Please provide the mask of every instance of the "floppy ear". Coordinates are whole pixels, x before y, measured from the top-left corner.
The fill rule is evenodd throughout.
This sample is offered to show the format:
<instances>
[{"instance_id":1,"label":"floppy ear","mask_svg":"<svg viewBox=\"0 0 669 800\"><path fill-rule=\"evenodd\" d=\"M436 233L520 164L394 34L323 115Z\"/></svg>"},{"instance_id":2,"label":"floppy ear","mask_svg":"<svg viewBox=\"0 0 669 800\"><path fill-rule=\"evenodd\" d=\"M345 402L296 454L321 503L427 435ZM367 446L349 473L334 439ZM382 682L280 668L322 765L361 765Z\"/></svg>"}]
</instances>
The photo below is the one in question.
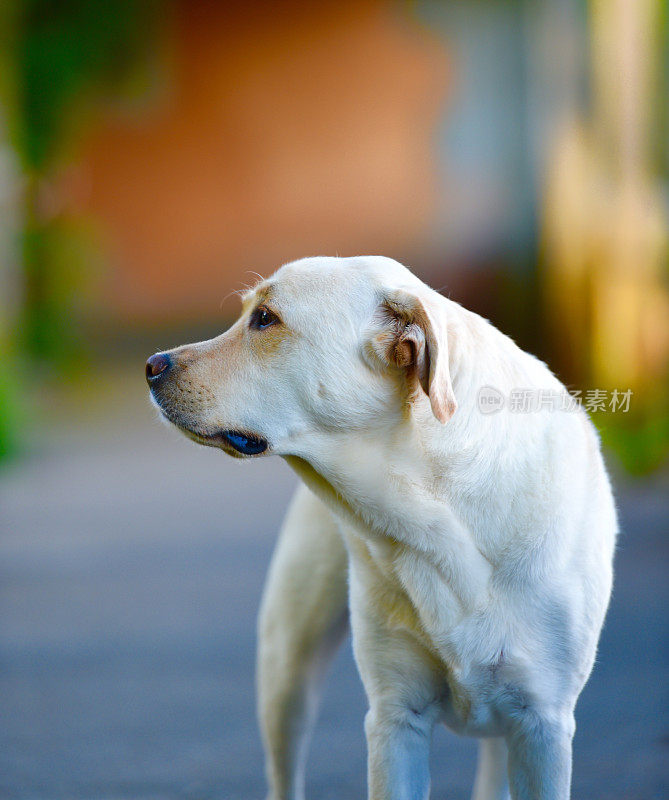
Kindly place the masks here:
<instances>
[{"instance_id":1,"label":"floppy ear","mask_svg":"<svg viewBox=\"0 0 669 800\"><path fill-rule=\"evenodd\" d=\"M417 382L429 398L434 416L443 424L453 416L457 407L450 376L449 367L447 330L445 312L427 293L419 295L407 290L398 290L390 293L385 297L384 308L387 320L383 330L374 337L373 345L375 351L385 362L405 370L408 380Z\"/></svg>"}]
</instances>

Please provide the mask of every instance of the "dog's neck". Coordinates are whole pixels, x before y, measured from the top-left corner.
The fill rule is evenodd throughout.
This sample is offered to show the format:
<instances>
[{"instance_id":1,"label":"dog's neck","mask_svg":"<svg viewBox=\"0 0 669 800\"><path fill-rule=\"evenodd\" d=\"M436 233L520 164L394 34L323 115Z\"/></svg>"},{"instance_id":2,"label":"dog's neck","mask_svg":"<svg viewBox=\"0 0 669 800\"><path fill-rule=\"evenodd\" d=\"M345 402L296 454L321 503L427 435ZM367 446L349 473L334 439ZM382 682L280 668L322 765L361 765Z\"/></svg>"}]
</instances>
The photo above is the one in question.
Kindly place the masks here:
<instances>
[{"instance_id":1,"label":"dog's neck","mask_svg":"<svg viewBox=\"0 0 669 800\"><path fill-rule=\"evenodd\" d=\"M449 318L450 338L449 363L458 409L446 424L439 423L432 414L427 397L419 397L407 413L398 413L395 418L369 431L314 434L304 451L286 458L291 467L326 505L364 538L391 541L414 552L441 573L464 605L476 604L485 591L492 568L492 559L499 548L488 546L493 537L501 535L511 500L498 491L510 425L522 426L514 432L515 437L529 436L538 420L531 416L521 421L517 415L504 414L494 419L479 412L476 398L482 380L506 392L514 385L532 385L532 359L528 356L527 370L519 373L511 368L504 352L516 346L481 319L457 307ZM482 377L476 369L483 348L494 368ZM513 494L513 478L501 482Z\"/></svg>"},{"instance_id":2,"label":"dog's neck","mask_svg":"<svg viewBox=\"0 0 669 800\"><path fill-rule=\"evenodd\" d=\"M355 436L355 443L346 437L326 436L315 452L322 454L308 457L286 456L287 462L305 483L354 533L371 544L378 542L393 543L431 566L453 591L462 607L478 606L485 593L492 566L477 545L475 536L449 500L449 493L444 483L443 460L436 449L425 446L425 432L409 418L401 428L380 443L378 433ZM435 422L435 431L441 432L440 424Z\"/></svg>"}]
</instances>

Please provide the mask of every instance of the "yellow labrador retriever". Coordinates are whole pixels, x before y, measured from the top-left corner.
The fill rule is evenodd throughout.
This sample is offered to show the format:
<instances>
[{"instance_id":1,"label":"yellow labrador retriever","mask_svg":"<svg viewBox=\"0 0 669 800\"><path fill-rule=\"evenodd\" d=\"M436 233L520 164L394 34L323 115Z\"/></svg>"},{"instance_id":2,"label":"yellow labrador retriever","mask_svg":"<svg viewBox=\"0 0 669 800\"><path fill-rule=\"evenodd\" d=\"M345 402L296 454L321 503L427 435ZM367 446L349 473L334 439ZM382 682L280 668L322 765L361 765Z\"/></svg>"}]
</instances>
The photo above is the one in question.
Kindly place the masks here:
<instances>
[{"instance_id":1,"label":"yellow labrador retriever","mask_svg":"<svg viewBox=\"0 0 669 800\"><path fill-rule=\"evenodd\" d=\"M433 291L399 263L385 257L315 258L291 262L244 296L242 317L221 337L151 356L146 366L151 395L163 415L191 439L241 458L273 454L283 456L303 481L290 507L271 566L260 613L259 703L271 800L302 799L305 755L319 677L344 632L349 608L355 656L370 704L366 722L369 800L421 800L429 795L429 750L432 728L439 721L458 733L481 738L474 799L563 800L569 797L575 703L590 673L612 585L612 559L618 522L595 428L547 368L480 317Z\"/></svg>"}]
</instances>

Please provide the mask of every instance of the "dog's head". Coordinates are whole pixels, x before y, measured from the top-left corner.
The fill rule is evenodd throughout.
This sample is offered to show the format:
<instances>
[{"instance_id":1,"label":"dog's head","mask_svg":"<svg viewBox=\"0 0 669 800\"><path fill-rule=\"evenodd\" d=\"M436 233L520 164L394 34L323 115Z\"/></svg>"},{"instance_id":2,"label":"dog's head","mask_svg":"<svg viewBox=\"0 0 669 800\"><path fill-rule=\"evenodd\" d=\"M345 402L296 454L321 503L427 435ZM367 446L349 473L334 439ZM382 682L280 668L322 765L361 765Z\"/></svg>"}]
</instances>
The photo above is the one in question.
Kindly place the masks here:
<instances>
[{"instance_id":1,"label":"dog's head","mask_svg":"<svg viewBox=\"0 0 669 800\"><path fill-rule=\"evenodd\" d=\"M147 361L146 373L153 400L168 420L196 442L221 448L233 456L254 456L269 452L287 455L304 452L304 442L315 433L349 434L384 426L428 402L432 415L443 424L453 415L456 405L449 372L446 302L397 262L382 257L338 258L316 257L289 263L243 296L242 316L227 332L213 339L156 354Z\"/></svg>"}]
</instances>

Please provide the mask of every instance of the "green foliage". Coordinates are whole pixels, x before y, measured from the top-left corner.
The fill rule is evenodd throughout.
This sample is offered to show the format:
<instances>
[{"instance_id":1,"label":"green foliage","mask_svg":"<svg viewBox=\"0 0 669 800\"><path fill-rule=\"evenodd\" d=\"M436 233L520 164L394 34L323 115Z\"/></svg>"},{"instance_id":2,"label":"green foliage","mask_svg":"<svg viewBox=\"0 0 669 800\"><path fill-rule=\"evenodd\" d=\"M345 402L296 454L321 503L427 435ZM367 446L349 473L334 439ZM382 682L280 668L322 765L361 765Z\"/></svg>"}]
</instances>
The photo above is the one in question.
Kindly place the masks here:
<instances>
[{"instance_id":1,"label":"green foliage","mask_svg":"<svg viewBox=\"0 0 669 800\"><path fill-rule=\"evenodd\" d=\"M640 415L613 414L605 415L604 422L597 417L601 415L593 415L593 421L598 424L603 445L615 455L626 470L632 475L641 476L649 473L666 465L669 458L669 413L656 408L655 413Z\"/></svg>"},{"instance_id":2,"label":"green foliage","mask_svg":"<svg viewBox=\"0 0 669 800\"><path fill-rule=\"evenodd\" d=\"M16 215L24 221L20 237L23 272L23 307L17 316L18 336L0 329L0 461L17 448L20 417L19 367L30 359L32 376L37 361L46 369L38 374L69 375L84 362L85 349L79 328L91 267L95 265L84 226L62 215L48 216L39 202L40 185L48 179L70 149L81 126L83 110L93 107L110 92L126 86L152 45L158 10L166 4L156 0L6 0L0 4L0 80L1 124L5 127L26 173L22 206Z\"/></svg>"},{"instance_id":3,"label":"green foliage","mask_svg":"<svg viewBox=\"0 0 669 800\"><path fill-rule=\"evenodd\" d=\"M19 149L30 171L44 172L57 156L67 134L74 104L86 91L114 84L124 79L146 47L147 37L157 4L142 0L26 0L19 23L16 53L20 90L18 111L19 123Z\"/></svg>"},{"instance_id":4,"label":"green foliage","mask_svg":"<svg viewBox=\"0 0 669 800\"><path fill-rule=\"evenodd\" d=\"M15 3L3 26L8 31L10 78L0 89L11 112L9 121L16 147L27 174L24 216L26 221L22 237L25 297L19 341L29 356L50 364L63 374L82 362L84 343L78 333L82 298L90 269L84 257L86 246L76 225L62 217L46 219L38 201L40 181L48 177L66 152L81 121L80 113L84 107L91 107L110 91L126 82L149 48L159 3L155 0L25 0L22 4Z\"/></svg>"},{"instance_id":5,"label":"green foliage","mask_svg":"<svg viewBox=\"0 0 669 800\"><path fill-rule=\"evenodd\" d=\"M19 343L25 353L35 360L50 365L61 374L69 374L85 362L86 347L79 331L87 286L90 280L91 266L95 261L90 252L81 226L67 219L56 219L45 222L28 219L23 234L23 254L25 302L19 332Z\"/></svg>"},{"instance_id":6,"label":"green foliage","mask_svg":"<svg viewBox=\"0 0 669 800\"><path fill-rule=\"evenodd\" d=\"M4 460L17 452L19 448L20 410L18 399L20 395L17 374L16 361L6 346L0 345L0 463Z\"/></svg>"}]
</instances>

